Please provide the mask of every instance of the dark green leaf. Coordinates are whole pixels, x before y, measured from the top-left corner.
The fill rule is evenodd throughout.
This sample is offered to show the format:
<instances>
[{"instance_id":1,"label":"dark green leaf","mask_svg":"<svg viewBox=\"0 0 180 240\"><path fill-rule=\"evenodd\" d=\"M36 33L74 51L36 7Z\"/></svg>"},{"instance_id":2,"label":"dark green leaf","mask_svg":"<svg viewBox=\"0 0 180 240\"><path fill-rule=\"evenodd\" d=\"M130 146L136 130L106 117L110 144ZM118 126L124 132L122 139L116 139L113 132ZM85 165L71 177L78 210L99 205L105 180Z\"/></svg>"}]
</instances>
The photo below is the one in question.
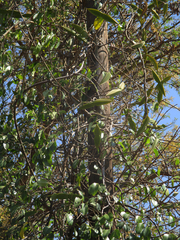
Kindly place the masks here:
<instances>
[{"instance_id":1,"label":"dark green leaf","mask_svg":"<svg viewBox=\"0 0 180 240\"><path fill-rule=\"evenodd\" d=\"M165 91L162 83L159 76L158 75L154 70L152 70L153 74L153 76L155 80L158 84L157 87L163 94L165 97Z\"/></svg>"},{"instance_id":2,"label":"dark green leaf","mask_svg":"<svg viewBox=\"0 0 180 240\"><path fill-rule=\"evenodd\" d=\"M87 38L88 38L88 34L83 28L78 25L74 24L71 25L75 28L75 29L77 33L79 33L82 37Z\"/></svg>"},{"instance_id":3,"label":"dark green leaf","mask_svg":"<svg viewBox=\"0 0 180 240\"><path fill-rule=\"evenodd\" d=\"M158 64L154 57L153 57L148 54L148 56L147 54L148 58L154 66L157 71L158 69Z\"/></svg>"},{"instance_id":4,"label":"dark green leaf","mask_svg":"<svg viewBox=\"0 0 180 240\"><path fill-rule=\"evenodd\" d=\"M96 9L90 8L88 8L88 10L89 12L97 17L104 19L104 20L109 22L113 24L118 24L118 22L110 16L107 14L105 14Z\"/></svg>"},{"instance_id":5,"label":"dark green leaf","mask_svg":"<svg viewBox=\"0 0 180 240\"><path fill-rule=\"evenodd\" d=\"M136 125L131 116L129 115L128 114L128 119L130 127L135 133L136 131Z\"/></svg>"},{"instance_id":6,"label":"dark green leaf","mask_svg":"<svg viewBox=\"0 0 180 240\"><path fill-rule=\"evenodd\" d=\"M136 136L137 137L146 130L148 124L150 120L151 119L147 116L143 121L141 126L138 130Z\"/></svg>"}]
</instances>

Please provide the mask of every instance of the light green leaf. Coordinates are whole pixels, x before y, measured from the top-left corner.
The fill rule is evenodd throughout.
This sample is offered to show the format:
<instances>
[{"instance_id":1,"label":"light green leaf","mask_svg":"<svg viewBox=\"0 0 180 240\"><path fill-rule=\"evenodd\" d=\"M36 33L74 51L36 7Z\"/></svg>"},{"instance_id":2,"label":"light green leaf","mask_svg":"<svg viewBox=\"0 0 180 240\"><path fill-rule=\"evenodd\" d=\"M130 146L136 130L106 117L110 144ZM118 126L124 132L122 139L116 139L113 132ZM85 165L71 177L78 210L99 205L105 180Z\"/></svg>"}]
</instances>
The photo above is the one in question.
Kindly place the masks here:
<instances>
[{"instance_id":1,"label":"light green leaf","mask_svg":"<svg viewBox=\"0 0 180 240\"><path fill-rule=\"evenodd\" d=\"M110 72L106 72L100 84L102 84L108 81L109 81L109 80L112 76Z\"/></svg>"},{"instance_id":2,"label":"light green leaf","mask_svg":"<svg viewBox=\"0 0 180 240\"><path fill-rule=\"evenodd\" d=\"M142 42L132 45L132 48L137 49L137 48L141 48L145 43L145 41L142 41Z\"/></svg>"},{"instance_id":3,"label":"light green leaf","mask_svg":"<svg viewBox=\"0 0 180 240\"><path fill-rule=\"evenodd\" d=\"M113 101L111 100L113 99L104 98L106 99L100 98L102 99L96 99L95 101L87 103L80 107L79 110L81 110L94 107L95 106L99 106L103 105L108 104Z\"/></svg>"},{"instance_id":4,"label":"light green leaf","mask_svg":"<svg viewBox=\"0 0 180 240\"><path fill-rule=\"evenodd\" d=\"M98 30L101 26L104 20L103 18L99 17L97 17L94 21L94 26L95 30Z\"/></svg>"},{"instance_id":5,"label":"light green leaf","mask_svg":"<svg viewBox=\"0 0 180 240\"><path fill-rule=\"evenodd\" d=\"M140 216L136 216L135 219L136 224L137 223L141 223L142 222L142 218Z\"/></svg>"},{"instance_id":6,"label":"light green leaf","mask_svg":"<svg viewBox=\"0 0 180 240\"><path fill-rule=\"evenodd\" d=\"M80 212L84 215L86 215L88 211L88 205L84 203L82 203L82 208L81 206Z\"/></svg>"},{"instance_id":7,"label":"light green leaf","mask_svg":"<svg viewBox=\"0 0 180 240\"><path fill-rule=\"evenodd\" d=\"M146 240L150 240L151 236L151 232L149 227L146 227L143 231L143 235Z\"/></svg>"},{"instance_id":8,"label":"light green leaf","mask_svg":"<svg viewBox=\"0 0 180 240\"><path fill-rule=\"evenodd\" d=\"M115 96L119 94L122 90L123 89L114 89L110 91L107 95L108 96L114 97Z\"/></svg>"},{"instance_id":9,"label":"light green leaf","mask_svg":"<svg viewBox=\"0 0 180 240\"><path fill-rule=\"evenodd\" d=\"M156 207L158 206L158 202L155 200L153 199L151 200L153 205Z\"/></svg>"},{"instance_id":10,"label":"light green leaf","mask_svg":"<svg viewBox=\"0 0 180 240\"><path fill-rule=\"evenodd\" d=\"M153 57L148 54L148 56L147 54L148 58L154 66L157 71L158 69L158 64L154 57Z\"/></svg>"},{"instance_id":11,"label":"light green leaf","mask_svg":"<svg viewBox=\"0 0 180 240\"><path fill-rule=\"evenodd\" d=\"M129 218L129 214L128 214L125 212L121 212L121 216L123 217L125 221Z\"/></svg>"},{"instance_id":12,"label":"light green leaf","mask_svg":"<svg viewBox=\"0 0 180 240\"><path fill-rule=\"evenodd\" d=\"M141 126L137 132L136 137L137 137L146 130L148 124L150 120L151 119L147 116L143 121Z\"/></svg>"},{"instance_id":13,"label":"light green leaf","mask_svg":"<svg viewBox=\"0 0 180 240\"><path fill-rule=\"evenodd\" d=\"M124 82L120 83L119 88L119 89L123 90L125 87L125 83Z\"/></svg>"},{"instance_id":14,"label":"light green leaf","mask_svg":"<svg viewBox=\"0 0 180 240\"><path fill-rule=\"evenodd\" d=\"M137 234L141 234L141 232L142 232L144 228L144 224L142 223L138 223L136 227L136 232Z\"/></svg>"},{"instance_id":15,"label":"light green leaf","mask_svg":"<svg viewBox=\"0 0 180 240\"><path fill-rule=\"evenodd\" d=\"M67 224L71 226L73 225L73 214L69 213L71 214L66 214Z\"/></svg>"},{"instance_id":16,"label":"light green leaf","mask_svg":"<svg viewBox=\"0 0 180 240\"><path fill-rule=\"evenodd\" d=\"M99 184L98 183L94 183L90 185L88 190L89 194L92 194L90 195L95 196L97 193L99 189Z\"/></svg>"},{"instance_id":17,"label":"light green leaf","mask_svg":"<svg viewBox=\"0 0 180 240\"><path fill-rule=\"evenodd\" d=\"M94 143L97 149L99 148L101 140L101 131L98 125L97 124L94 130Z\"/></svg>"},{"instance_id":18,"label":"light green leaf","mask_svg":"<svg viewBox=\"0 0 180 240\"><path fill-rule=\"evenodd\" d=\"M89 12L97 17L104 19L104 20L113 24L118 24L118 22L110 16L107 14L105 14L96 9L90 8L88 8L88 10Z\"/></svg>"}]
</instances>

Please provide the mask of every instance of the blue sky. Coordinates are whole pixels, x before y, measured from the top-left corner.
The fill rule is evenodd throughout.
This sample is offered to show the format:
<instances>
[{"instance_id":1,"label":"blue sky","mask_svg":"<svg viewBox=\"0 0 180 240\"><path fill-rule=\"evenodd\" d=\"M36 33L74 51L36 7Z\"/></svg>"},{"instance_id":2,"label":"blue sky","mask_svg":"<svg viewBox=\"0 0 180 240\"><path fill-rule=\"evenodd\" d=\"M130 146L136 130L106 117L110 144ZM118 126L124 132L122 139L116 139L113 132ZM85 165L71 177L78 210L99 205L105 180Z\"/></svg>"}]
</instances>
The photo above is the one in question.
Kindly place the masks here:
<instances>
[{"instance_id":1,"label":"blue sky","mask_svg":"<svg viewBox=\"0 0 180 240\"><path fill-rule=\"evenodd\" d=\"M176 90L172 89L168 89L168 93L167 95L168 99L170 97L174 98L173 99L171 103L177 107L179 108L179 112L177 109L171 109L168 114L170 118L166 118L165 120L162 121L165 121L165 124L168 123L172 122L175 118L176 120L176 125L180 126L180 95L178 95L178 92Z\"/></svg>"}]
</instances>

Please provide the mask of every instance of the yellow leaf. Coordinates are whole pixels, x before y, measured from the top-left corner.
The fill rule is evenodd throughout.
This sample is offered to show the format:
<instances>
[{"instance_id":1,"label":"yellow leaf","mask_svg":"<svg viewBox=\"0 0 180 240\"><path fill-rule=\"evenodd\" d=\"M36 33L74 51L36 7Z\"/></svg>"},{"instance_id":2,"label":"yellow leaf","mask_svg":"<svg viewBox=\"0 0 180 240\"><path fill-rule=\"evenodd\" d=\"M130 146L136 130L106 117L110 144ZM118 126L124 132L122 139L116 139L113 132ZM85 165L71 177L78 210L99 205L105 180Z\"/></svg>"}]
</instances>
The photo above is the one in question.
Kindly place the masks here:
<instances>
[{"instance_id":1,"label":"yellow leaf","mask_svg":"<svg viewBox=\"0 0 180 240\"><path fill-rule=\"evenodd\" d=\"M95 30L98 30L101 26L104 20L103 18L99 17L97 17L94 22L94 26Z\"/></svg>"},{"instance_id":2,"label":"yellow leaf","mask_svg":"<svg viewBox=\"0 0 180 240\"><path fill-rule=\"evenodd\" d=\"M22 240L23 239L25 238L24 231L24 225L21 229L20 233L19 234Z\"/></svg>"}]
</instances>

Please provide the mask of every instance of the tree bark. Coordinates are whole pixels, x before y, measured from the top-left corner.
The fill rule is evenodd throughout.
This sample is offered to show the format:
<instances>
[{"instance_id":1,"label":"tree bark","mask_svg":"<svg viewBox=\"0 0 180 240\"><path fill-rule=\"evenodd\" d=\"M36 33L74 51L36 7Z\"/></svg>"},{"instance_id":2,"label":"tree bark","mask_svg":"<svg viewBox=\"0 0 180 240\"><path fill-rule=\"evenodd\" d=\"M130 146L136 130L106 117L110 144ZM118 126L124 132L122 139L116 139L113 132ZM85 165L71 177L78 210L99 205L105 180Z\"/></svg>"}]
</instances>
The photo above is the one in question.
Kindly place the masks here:
<instances>
[{"instance_id":1,"label":"tree bark","mask_svg":"<svg viewBox=\"0 0 180 240\"><path fill-rule=\"evenodd\" d=\"M108 48L108 29L107 22L104 21L102 25L96 32L94 39L93 46L87 57L88 66L92 72L92 74L95 73L95 77L93 78L94 84L91 84L87 94L89 100L93 100L93 97L100 98L107 98L106 95L109 89L109 82L103 83L105 84L100 85L103 77L102 72L109 72ZM102 143L98 152L94 144L94 134L91 130L88 135L88 149L90 157L88 158L89 164L89 169L90 173L89 180L89 185L95 182L98 183L105 183L109 192L112 194L113 190L113 186L112 182L113 180L111 148L108 143L105 148ZM110 132L110 128L111 122L109 118L110 116L110 104L106 104L108 105L104 105L104 111L99 107L94 108L96 111L107 117L107 119L105 122L105 128L104 135L109 136ZM96 16L92 15L87 9L87 30L90 31L92 27ZM86 0L86 8L96 8L95 1L90 1ZM96 165L102 170L103 178L101 175L101 179L94 166ZM91 118L88 122L96 120ZM95 86L97 87L98 91L98 96L96 90ZM105 3L102 0L101 3Z\"/></svg>"}]
</instances>

